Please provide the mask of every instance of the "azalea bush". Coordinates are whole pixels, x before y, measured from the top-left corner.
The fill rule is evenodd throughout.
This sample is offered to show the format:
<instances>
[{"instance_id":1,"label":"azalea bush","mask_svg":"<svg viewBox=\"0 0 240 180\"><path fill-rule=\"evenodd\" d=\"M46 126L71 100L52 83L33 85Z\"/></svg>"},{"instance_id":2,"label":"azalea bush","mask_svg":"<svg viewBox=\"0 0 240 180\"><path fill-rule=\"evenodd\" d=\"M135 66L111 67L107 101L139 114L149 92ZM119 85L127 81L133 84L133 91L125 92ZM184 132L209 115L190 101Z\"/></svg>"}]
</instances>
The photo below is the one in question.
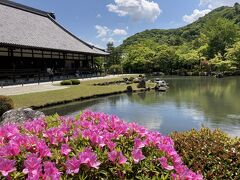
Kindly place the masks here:
<instances>
[{"instance_id":1,"label":"azalea bush","mask_svg":"<svg viewBox=\"0 0 240 180\"><path fill-rule=\"evenodd\" d=\"M45 179L49 180L66 179L180 179L193 179L195 180L202 179L201 175L193 172L185 166L174 148L173 140L169 137L161 135L159 132L151 132L144 128L134 123L126 123L115 116L111 116L101 113L96 113L89 111L84 111L78 118L66 117L61 117L56 115L51 117L41 118L26 122L22 125L12 124L6 124L0 128L0 179L6 178L11 179Z\"/></svg>"},{"instance_id":2,"label":"azalea bush","mask_svg":"<svg viewBox=\"0 0 240 180\"><path fill-rule=\"evenodd\" d=\"M203 175L205 179L239 179L240 175L240 138L232 138L228 136L220 130L216 130L212 131L207 128L203 128L199 131L193 130L181 133L177 132L172 133L171 136L175 143L175 147L178 152L181 156L185 164L190 168L195 171L200 171Z\"/></svg>"}]
</instances>

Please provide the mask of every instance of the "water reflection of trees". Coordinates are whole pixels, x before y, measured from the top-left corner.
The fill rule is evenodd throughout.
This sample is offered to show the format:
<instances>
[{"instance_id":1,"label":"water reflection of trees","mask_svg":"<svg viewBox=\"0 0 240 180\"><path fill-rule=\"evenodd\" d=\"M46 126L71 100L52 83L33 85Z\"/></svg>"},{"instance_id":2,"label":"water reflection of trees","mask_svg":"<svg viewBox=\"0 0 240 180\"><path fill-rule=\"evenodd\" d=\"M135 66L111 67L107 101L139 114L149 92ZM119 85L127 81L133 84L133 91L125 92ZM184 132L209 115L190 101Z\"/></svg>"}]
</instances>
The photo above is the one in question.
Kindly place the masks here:
<instances>
[{"instance_id":1,"label":"water reflection of trees","mask_svg":"<svg viewBox=\"0 0 240 180\"><path fill-rule=\"evenodd\" d=\"M205 78L189 78L169 79L170 87L169 91L166 94L158 92L150 92L132 95L129 99L131 102L140 103L145 105L162 104L169 102L174 102L177 107L187 106L189 109L193 108L204 113L208 120L217 124L225 121L228 115L234 114L240 115L240 98L239 94L240 84L240 78L238 77L220 79L210 78ZM224 123L236 124L240 124L240 120L238 121L229 119L229 121Z\"/></svg>"},{"instance_id":2,"label":"water reflection of trees","mask_svg":"<svg viewBox=\"0 0 240 180\"><path fill-rule=\"evenodd\" d=\"M124 94L80 102L50 108L44 111L48 114L52 114L57 112L61 115L72 114L76 113L87 108L91 108L93 110L98 109L96 110L100 111L104 108L108 110L114 107L124 109L121 111L125 111L124 107L133 105L136 109L140 107L134 105L139 104L144 105L142 108L149 106L154 106L158 107L162 104L166 105L167 103L172 105L173 103L178 109L182 108L193 109L202 113L206 117L205 120L206 123L215 124L223 124L238 125L239 127L240 121L240 98L239 94L240 84L240 77L219 79L211 78L189 78L184 78L168 79L170 86L170 90L166 93L150 91L151 92L145 92L129 94Z\"/></svg>"},{"instance_id":3,"label":"water reflection of trees","mask_svg":"<svg viewBox=\"0 0 240 180\"><path fill-rule=\"evenodd\" d=\"M60 115L63 115L76 114L83 110L91 108L92 109L96 106L100 107L103 106L109 105L110 106L116 106L117 103L124 100L125 99L123 96L119 95L114 95L116 96L110 96L106 98L106 97L80 101L67 104L56 106L42 109L43 112L47 115L51 115L56 113Z\"/></svg>"}]
</instances>

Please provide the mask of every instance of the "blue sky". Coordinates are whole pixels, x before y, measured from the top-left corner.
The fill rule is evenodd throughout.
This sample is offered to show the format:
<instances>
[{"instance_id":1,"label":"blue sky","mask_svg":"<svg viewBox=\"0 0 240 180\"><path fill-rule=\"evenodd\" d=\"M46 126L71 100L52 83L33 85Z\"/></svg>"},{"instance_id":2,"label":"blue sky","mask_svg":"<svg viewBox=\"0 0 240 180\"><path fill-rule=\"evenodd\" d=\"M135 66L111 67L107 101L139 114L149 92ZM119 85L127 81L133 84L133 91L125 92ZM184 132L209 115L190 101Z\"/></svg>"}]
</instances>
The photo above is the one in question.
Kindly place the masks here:
<instances>
[{"instance_id":1,"label":"blue sky","mask_svg":"<svg viewBox=\"0 0 240 180\"><path fill-rule=\"evenodd\" d=\"M155 29L153 28L163 29L176 28L191 23L215 8L224 5L232 5L236 2L240 2L240 0L14 0L16 2L43 10L50 12L54 12L58 22L81 39L98 46L105 48L108 41L113 41L115 45L121 44L124 39L136 33L149 29Z\"/></svg>"}]
</instances>

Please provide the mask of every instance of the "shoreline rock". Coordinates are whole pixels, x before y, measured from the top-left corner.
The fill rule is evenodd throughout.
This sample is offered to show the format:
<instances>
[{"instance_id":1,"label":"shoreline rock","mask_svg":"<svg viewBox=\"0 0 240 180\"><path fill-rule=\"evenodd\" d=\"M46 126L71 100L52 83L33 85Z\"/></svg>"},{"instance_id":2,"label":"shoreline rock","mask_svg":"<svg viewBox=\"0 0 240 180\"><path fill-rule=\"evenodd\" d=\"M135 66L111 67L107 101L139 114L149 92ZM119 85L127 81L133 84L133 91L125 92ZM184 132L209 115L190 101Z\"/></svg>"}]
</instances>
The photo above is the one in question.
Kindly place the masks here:
<instances>
[{"instance_id":1,"label":"shoreline rock","mask_svg":"<svg viewBox=\"0 0 240 180\"><path fill-rule=\"evenodd\" d=\"M31 120L42 117L45 117L45 114L43 112L32 110L34 109L28 108L18 108L20 109L16 109L10 110L8 111L3 114L0 120L0 125L2 125L8 123L17 123L21 124L26 121Z\"/></svg>"}]
</instances>

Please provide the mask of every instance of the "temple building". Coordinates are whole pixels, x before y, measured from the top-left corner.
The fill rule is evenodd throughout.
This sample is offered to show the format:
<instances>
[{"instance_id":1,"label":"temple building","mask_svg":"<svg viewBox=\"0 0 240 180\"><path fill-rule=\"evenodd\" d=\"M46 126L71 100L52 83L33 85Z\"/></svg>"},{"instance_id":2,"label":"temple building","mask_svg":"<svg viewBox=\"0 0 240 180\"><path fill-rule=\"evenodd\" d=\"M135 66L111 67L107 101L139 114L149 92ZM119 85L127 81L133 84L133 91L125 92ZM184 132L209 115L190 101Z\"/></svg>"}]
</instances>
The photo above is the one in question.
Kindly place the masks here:
<instances>
[{"instance_id":1,"label":"temple building","mask_svg":"<svg viewBox=\"0 0 240 180\"><path fill-rule=\"evenodd\" d=\"M96 58L101 56L106 57L108 53L83 41L67 30L56 21L54 14L33 8L10 1L6 0L1 0L0 3L0 80L11 80L15 83L17 79L38 79L38 81L45 77L48 77L50 73L59 78L69 76L78 76L96 73L98 69L95 63Z\"/></svg>"}]
</instances>

